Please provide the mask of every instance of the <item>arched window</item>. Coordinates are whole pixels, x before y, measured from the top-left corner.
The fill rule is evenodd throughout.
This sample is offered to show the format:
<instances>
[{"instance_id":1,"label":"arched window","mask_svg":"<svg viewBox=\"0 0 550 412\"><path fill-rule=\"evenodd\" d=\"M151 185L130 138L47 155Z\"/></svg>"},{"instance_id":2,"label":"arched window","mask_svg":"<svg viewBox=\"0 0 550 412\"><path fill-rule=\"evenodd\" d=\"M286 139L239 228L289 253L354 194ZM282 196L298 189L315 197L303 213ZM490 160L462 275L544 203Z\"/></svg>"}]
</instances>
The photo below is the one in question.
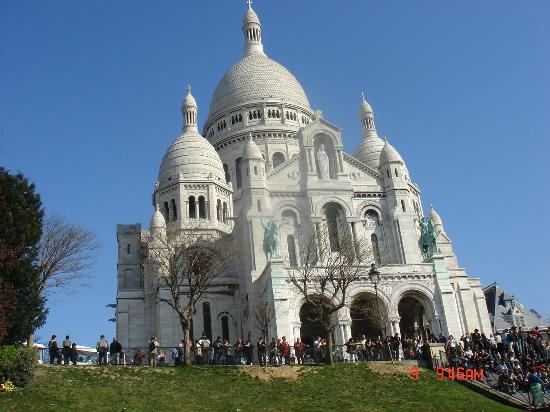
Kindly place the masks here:
<instances>
[{"instance_id":1,"label":"arched window","mask_svg":"<svg viewBox=\"0 0 550 412\"><path fill-rule=\"evenodd\" d=\"M257 175L258 173L258 171L257 166L254 166L254 175Z\"/></svg>"},{"instance_id":2,"label":"arched window","mask_svg":"<svg viewBox=\"0 0 550 412\"><path fill-rule=\"evenodd\" d=\"M130 254L131 252L131 245L129 244L127 244L127 254Z\"/></svg>"},{"instance_id":3,"label":"arched window","mask_svg":"<svg viewBox=\"0 0 550 412\"><path fill-rule=\"evenodd\" d=\"M175 221L177 220L177 209L175 199L171 199L172 217L174 222Z\"/></svg>"},{"instance_id":4,"label":"arched window","mask_svg":"<svg viewBox=\"0 0 550 412\"><path fill-rule=\"evenodd\" d=\"M204 302L203 305L203 325L204 331L203 329L204 335L210 339L208 340L212 340L211 318L210 306L208 302Z\"/></svg>"},{"instance_id":5,"label":"arched window","mask_svg":"<svg viewBox=\"0 0 550 412\"><path fill-rule=\"evenodd\" d=\"M224 163L223 166L225 177L226 183L229 183L231 181L229 171L227 164Z\"/></svg>"},{"instance_id":6,"label":"arched window","mask_svg":"<svg viewBox=\"0 0 550 412\"><path fill-rule=\"evenodd\" d=\"M241 159L240 157L235 160L235 167L237 184L237 188L241 188L242 184L241 165Z\"/></svg>"},{"instance_id":7,"label":"arched window","mask_svg":"<svg viewBox=\"0 0 550 412\"><path fill-rule=\"evenodd\" d=\"M164 217L166 222L170 221L169 220L169 206L167 201L166 200L163 204L162 213Z\"/></svg>"},{"instance_id":8,"label":"arched window","mask_svg":"<svg viewBox=\"0 0 550 412\"><path fill-rule=\"evenodd\" d=\"M198 200L199 214L199 218L204 219L206 218L206 205L204 196L199 196Z\"/></svg>"},{"instance_id":9,"label":"arched window","mask_svg":"<svg viewBox=\"0 0 550 412\"><path fill-rule=\"evenodd\" d=\"M261 201L259 198L257 201L257 208L258 212L261 212L262 210L261 205Z\"/></svg>"},{"instance_id":10,"label":"arched window","mask_svg":"<svg viewBox=\"0 0 550 412\"><path fill-rule=\"evenodd\" d=\"M346 230L345 225L345 214L341 207L337 204L332 202L324 206L327 227L331 251L336 252L340 251L340 241L341 237L344 233L341 231Z\"/></svg>"},{"instance_id":11,"label":"arched window","mask_svg":"<svg viewBox=\"0 0 550 412\"><path fill-rule=\"evenodd\" d=\"M297 265L297 261L296 248L294 236L289 234L288 236L287 234L287 247L288 251L289 263L291 267L296 267Z\"/></svg>"},{"instance_id":12,"label":"arched window","mask_svg":"<svg viewBox=\"0 0 550 412\"><path fill-rule=\"evenodd\" d=\"M395 176L398 177L399 177L398 173L398 169L396 168L394 169L395 173Z\"/></svg>"},{"instance_id":13,"label":"arched window","mask_svg":"<svg viewBox=\"0 0 550 412\"><path fill-rule=\"evenodd\" d=\"M275 168L284 163L285 161L285 157L282 153L278 152L274 153L272 158L273 168Z\"/></svg>"},{"instance_id":14,"label":"arched window","mask_svg":"<svg viewBox=\"0 0 550 412\"><path fill-rule=\"evenodd\" d=\"M390 173L388 168L387 171L387 177L390 178Z\"/></svg>"},{"instance_id":15,"label":"arched window","mask_svg":"<svg viewBox=\"0 0 550 412\"><path fill-rule=\"evenodd\" d=\"M195 198L194 196L190 196L188 200L189 216L189 218L193 219L196 218L196 203Z\"/></svg>"},{"instance_id":16,"label":"arched window","mask_svg":"<svg viewBox=\"0 0 550 412\"><path fill-rule=\"evenodd\" d=\"M223 202L222 217L223 222L226 223L227 219L227 212L228 214L227 203L225 202Z\"/></svg>"},{"instance_id":17,"label":"arched window","mask_svg":"<svg viewBox=\"0 0 550 412\"><path fill-rule=\"evenodd\" d=\"M221 201L219 198L217 201L216 208L216 212L217 220L220 221L222 220L222 216L221 214L222 212L222 208Z\"/></svg>"},{"instance_id":18,"label":"arched window","mask_svg":"<svg viewBox=\"0 0 550 412\"><path fill-rule=\"evenodd\" d=\"M369 228L375 228L379 223L379 216L377 212L371 209L370 209L368 210L367 210L364 216L365 218L365 225Z\"/></svg>"},{"instance_id":19,"label":"arched window","mask_svg":"<svg viewBox=\"0 0 550 412\"><path fill-rule=\"evenodd\" d=\"M406 212L406 208L405 201L403 200L401 200L402 211L405 212Z\"/></svg>"},{"instance_id":20,"label":"arched window","mask_svg":"<svg viewBox=\"0 0 550 412\"><path fill-rule=\"evenodd\" d=\"M376 234L372 234L371 237L371 241L373 253L373 255L375 263L379 264L381 263L379 246L378 241Z\"/></svg>"},{"instance_id":21,"label":"arched window","mask_svg":"<svg viewBox=\"0 0 550 412\"><path fill-rule=\"evenodd\" d=\"M222 335L222 339L225 341L229 341L229 326L228 317L224 315L224 316L221 317L221 323Z\"/></svg>"}]
</instances>

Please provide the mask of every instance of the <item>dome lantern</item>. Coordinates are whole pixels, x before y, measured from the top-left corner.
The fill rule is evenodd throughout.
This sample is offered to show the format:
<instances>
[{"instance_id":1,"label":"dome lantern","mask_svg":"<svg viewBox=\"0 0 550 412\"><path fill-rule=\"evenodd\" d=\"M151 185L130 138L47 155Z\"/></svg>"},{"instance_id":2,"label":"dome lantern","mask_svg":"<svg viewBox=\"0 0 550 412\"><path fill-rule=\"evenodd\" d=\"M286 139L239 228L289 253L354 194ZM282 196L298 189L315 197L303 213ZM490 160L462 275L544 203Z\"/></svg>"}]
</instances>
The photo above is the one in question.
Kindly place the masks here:
<instances>
[{"instance_id":1,"label":"dome lantern","mask_svg":"<svg viewBox=\"0 0 550 412\"><path fill-rule=\"evenodd\" d=\"M244 38L244 53L246 57L252 54L264 54L261 38L261 24L259 18L252 8L252 0L247 0L248 9L245 14L242 27Z\"/></svg>"},{"instance_id":2,"label":"dome lantern","mask_svg":"<svg viewBox=\"0 0 550 412\"><path fill-rule=\"evenodd\" d=\"M197 104L194 98L191 93L191 87L189 84L187 87L187 93L185 97L181 108L183 116L183 130L186 131L190 130L197 131Z\"/></svg>"},{"instance_id":3,"label":"dome lantern","mask_svg":"<svg viewBox=\"0 0 550 412\"><path fill-rule=\"evenodd\" d=\"M370 105L366 100L363 91L361 94L362 99L359 114L360 119L363 132L363 137L366 138L374 137L378 137L374 121L374 114L372 109Z\"/></svg>"}]
</instances>

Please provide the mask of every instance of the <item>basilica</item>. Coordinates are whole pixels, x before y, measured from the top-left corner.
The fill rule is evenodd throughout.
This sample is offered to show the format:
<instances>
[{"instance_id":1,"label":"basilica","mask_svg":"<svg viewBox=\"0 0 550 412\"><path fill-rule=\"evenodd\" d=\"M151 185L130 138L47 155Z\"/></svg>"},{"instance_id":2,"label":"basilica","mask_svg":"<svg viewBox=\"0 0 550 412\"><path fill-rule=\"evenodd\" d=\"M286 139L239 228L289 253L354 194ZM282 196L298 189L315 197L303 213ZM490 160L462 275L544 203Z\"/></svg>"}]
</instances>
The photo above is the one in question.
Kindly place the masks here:
<instances>
[{"instance_id":1,"label":"basilica","mask_svg":"<svg viewBox=\"0 0 550 412\"><path fill-rule=\"evenodd\" d=\"M336 313L335 344L341 344L353 336L378 334L366 315L353 308L377 295L384 314L384 333L408 336L428 333L459 336L477 329L489 335L492 328L479 278L471 278L459 264L441 218L432 206L425 215L420 190L401 155L388 140L379 136L372 106L363 98L359 101L358 116L363 132L362 141L352 154L344 152L342 130L318 110L312 109L306 93L296 78L284 67L269 57L263 49L261 21L249 4L242 23L244 55L220 80L211 99L207 118L200 133L198 127L198 107L189 87L182 106L183 131L169 146L162 160L152 195L153 214L148 230L137 224L117 224L118 257L117 275L116 336L124 347L143 347L153 334L164 348L181 343L182 333L177 314L163 300L170 295L153 273L148 251L153 233L168 233L200 224L201 229L220 234L231 234L240 247L235 268L216 280L211 293L204 295L193 318L191 334L195 339L204 334L211 338L219 336L233 343L237 338L256 339L260 333L250 315L259 299L264 299L276 314L270 328L269 336L286 336L290 343L301 337L306 342L322 332L303 315L308 305L289 280L289 273L299 265L305 240L325 232L336 238L339 230L349 230L353 237L366 239L370 243L371 259L378 267L380 278L376 285L366 273L347 293L347 305ZM276 250L265 253L265 233L269 225L277 234ZM432 228L434 241L429 251L423 245L424 225Z\"/></svg>"}]
</instances>

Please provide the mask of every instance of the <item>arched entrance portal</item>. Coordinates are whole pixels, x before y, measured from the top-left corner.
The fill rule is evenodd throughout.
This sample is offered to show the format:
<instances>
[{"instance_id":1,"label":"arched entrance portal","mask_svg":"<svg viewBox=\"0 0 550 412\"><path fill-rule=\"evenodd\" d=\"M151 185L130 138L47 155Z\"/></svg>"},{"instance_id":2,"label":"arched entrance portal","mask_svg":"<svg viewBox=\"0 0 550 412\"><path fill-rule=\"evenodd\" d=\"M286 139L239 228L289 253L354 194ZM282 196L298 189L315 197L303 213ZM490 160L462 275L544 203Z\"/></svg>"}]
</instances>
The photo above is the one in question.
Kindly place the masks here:
<instances>
[{"instance_id":1,"label":"arched entrance portal","mask_svg":"<svg viewBox=\"0 0 550 412\"><path fill-rule=\"evenodd\" d=\"M398 311L400 318L399 327L400 325L401 338L411 338L419 335L424 341L426 337L424 320L426 312L424 305L416 296L405 296L400 301L398 307Z\"/></svg>"},{"instance_id":2,"label":"arched entrance portal","mask_svg":"<svg viewBox=\"0 0 550 412\"><path fill-rule=\"evenodd\" d=\"M369 293L363 293L354 297L350 306L350 313L352 322L351 331L353 337L359 337L363 335L370 338L375 338L380 335L383 335L383 329L385 325L386 312L384 302L378 297L378 302L376 295Z\"/></svg>"},{"instance_id":3,"label":"arched entrance portal","mask_svg":"<svg viewBox=\"0 0 550 412\"><path fill-rule=\"evenodd\" d=\"M314 339L319 336L325 338L327 337L321 322L313 320L317 318L315 311L315 306L309 302L305 302L300 309L300 319L301 325L300 332L300 336L303 342L308 345L313 346Z\"/></svg>"}]
</instances>

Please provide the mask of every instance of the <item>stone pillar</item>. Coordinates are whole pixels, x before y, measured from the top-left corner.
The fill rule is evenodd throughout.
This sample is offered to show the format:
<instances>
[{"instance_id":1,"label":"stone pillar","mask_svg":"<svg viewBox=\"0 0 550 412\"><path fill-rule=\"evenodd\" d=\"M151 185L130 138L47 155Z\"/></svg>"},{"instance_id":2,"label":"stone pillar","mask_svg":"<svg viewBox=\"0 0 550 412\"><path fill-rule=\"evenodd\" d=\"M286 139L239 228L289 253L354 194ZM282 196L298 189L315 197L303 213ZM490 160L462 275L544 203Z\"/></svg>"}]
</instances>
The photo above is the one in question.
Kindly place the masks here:
<instances>
[{"instance_id":1,"label":"stone pillar","mask_svg":"<svg viewBox=\"0 0 550 412\"><path fill-rule=\"evenodd\" d=\"M444 256L438 253L432 256L431 261L433 263L436 276L436 295L439 294L441 303L442 332L445 336L452 335L457 337L462 335L462 329L460 320L458 316L459 309L456 303L454 290L449 280L449 274L445 264Z\"/></svg>"}]
</instances>

